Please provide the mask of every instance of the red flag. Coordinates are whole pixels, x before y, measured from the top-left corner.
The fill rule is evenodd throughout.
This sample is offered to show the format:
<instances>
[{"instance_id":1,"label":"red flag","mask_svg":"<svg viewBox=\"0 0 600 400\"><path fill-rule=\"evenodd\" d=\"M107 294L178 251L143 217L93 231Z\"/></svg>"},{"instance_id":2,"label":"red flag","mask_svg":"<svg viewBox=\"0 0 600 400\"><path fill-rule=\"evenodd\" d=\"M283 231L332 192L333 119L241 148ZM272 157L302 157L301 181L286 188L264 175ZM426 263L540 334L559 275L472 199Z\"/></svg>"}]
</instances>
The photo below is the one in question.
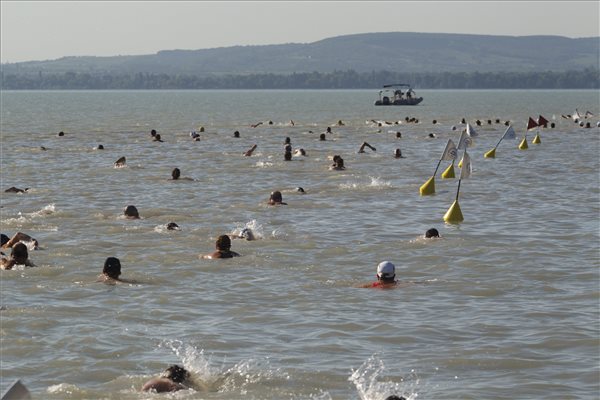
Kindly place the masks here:
<instances>
[{"instance_id":1,"label":"red flag","mask_svg":"<svg viewBox=\"0 0 600 400\"><path fill-rule=\"evenodd\" d=\"M538 123L530 117L529 118L528 124L527 126L527 130L529 130L538 126Z\"/></svg>"},{"instance_id":2,"label":"red flag","mask_svg":"<svg viewBox=\"0 0 600 400\"><path fill-rule=\"evenodd\" d=\"M537 124L542 127L547 128L547 125L549 121L545 119L542 115L539 115L539 117L537 121Z\"/></svg>"}]
</instances>

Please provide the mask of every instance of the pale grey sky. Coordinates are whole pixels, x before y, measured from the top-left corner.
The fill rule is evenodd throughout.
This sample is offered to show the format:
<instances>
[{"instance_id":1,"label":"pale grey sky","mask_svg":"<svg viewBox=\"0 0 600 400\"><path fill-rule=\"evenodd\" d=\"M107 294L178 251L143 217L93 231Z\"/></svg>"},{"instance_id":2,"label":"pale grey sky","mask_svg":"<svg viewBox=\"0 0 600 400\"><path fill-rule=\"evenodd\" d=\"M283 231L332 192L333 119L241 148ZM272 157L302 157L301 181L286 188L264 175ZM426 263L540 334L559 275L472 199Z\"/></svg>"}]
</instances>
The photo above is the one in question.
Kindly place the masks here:
<instances>
[{"instance_id":1,"label":"pale grey sky","mask_svg":"<svg viewBox=\"0 0 600 400\"><path fill-rule=\"evenodd\" d=\"M335 36L371 32L425 32L481 34L518 36L533 35L556 35L570 37L600 37L600 1L340 1L320 2L300 1L247 1L189 2L133 1L127 2L103 1L13 1L1 0L1 63L53 59L65 56L101 56L153 54L160 50L177 49L199 49L240 45L295 43L308 43Z\"/></svg>"}]
</instances>

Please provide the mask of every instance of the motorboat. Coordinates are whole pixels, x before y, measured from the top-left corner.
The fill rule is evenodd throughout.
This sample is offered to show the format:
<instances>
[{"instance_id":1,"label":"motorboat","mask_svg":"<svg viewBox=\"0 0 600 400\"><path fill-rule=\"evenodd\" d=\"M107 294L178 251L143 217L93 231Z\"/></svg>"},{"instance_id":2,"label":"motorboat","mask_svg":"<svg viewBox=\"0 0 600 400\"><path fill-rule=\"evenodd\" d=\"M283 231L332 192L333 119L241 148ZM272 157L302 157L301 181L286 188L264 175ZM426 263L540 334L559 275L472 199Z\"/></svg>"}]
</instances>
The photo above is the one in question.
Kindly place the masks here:
<instances>
[{"instance_id":1,"label":"motorboat","mask_svg":"<svg viewBox=\"0 0 600 400\"><path fill-rule=\"evenodd\" d=\"M417 97L410 85L406 84L392 84L388 85L384 85L382 90L379 91L379 100L375 101L374 106L391 106L414 105L421 103L423 99L422 97ZM406 89L403 93L402 89Z\"/></svg>"}]
</instances>

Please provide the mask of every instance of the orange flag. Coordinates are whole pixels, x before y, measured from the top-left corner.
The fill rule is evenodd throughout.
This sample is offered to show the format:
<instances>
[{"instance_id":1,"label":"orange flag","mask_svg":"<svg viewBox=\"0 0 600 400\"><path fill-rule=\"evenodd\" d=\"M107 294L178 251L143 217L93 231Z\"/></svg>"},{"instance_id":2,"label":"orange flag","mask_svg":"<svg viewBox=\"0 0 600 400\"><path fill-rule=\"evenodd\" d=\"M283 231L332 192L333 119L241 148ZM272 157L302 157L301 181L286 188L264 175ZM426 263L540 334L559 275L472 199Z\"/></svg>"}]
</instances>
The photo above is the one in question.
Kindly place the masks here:
<instances>
[{"instance_id":1,"label":"orange flag","mask_svg":"<svg viewBox=\"0 0 600 400\"><path fill-rule=\"evenodd\" d=\"M529 130L538 126L538 123L530 117L529 116L529 120L527 126L527 130Z\"/></svg>"},{"instance_id":2,"label":"orange flag","mask_svg":"<svg viewBox=\"0 0 600 400\"><path fill-rule=\"evenodd\" d=\"M542 115L539 115L539 117L537 121L537 124L542 127L547 128L547 125L549 121L545 119Z\"/></svg>"}]
</instances>

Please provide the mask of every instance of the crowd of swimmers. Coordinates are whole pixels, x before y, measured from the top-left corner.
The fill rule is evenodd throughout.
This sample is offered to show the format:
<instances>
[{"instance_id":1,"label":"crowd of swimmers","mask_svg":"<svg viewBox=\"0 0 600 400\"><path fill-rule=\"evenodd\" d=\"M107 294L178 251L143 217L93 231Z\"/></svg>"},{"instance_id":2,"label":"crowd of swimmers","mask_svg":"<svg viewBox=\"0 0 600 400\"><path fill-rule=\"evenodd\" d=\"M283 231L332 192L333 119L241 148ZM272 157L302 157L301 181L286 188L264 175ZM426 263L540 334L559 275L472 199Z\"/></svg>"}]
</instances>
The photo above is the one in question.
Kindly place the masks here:
<instances>
[{"instance_id":1,"label":"crowd of swimmers","mask_svg":"<svg viewBox=\"0 0 600 400\"><path fill-rule=\"evenodd\" d=\"M23 232L18 232L10 238L1 233L1 250L11 249L10 256L1 251L0 268L6 270L12 269L19 264L28 267L35 267L34 263L29 259L29 248L38 249L38 241ZM172 392L193 387L189 380L192 374L184 368L177 365L171 365L159 376L149 380L142 386L141 391L164 392ZM256 234L249 228L245 228L235 235L219 235L215 243L215 250L211 253L199 257L207 259L226 259L240 256L240 254L232 250L232 239L256 240ZM397 287L399 282L396 278L396 265L388 260L379 263L376 268L376 281L358 287L387 289ZM108 284L127 283L135 283L135 281L121 279L121 261L115 257L107 257L104 263L102 274L98 277L98 281ZM306 156L306 151L301 148L292 153L291 139L287 136L284 142L284 160L288 161L292 159L292 155ZM286 205L280 191L273 191L270 195L267 204L274 206ZM140 219L139 210L133 205L128 205L123 212L124 217L128 219ZM345 170L344 159L339 155L333 155L330 170ZM424 237L428 239L440 238L439 232L434 227L425 232ZM192 178L182 178L180 168L173 168L171 176L171 180L183 180ZM376 148L364 141L359 148L358 153L365 153L366 147L376 153ZM121 157L114 164L115 168L125 167L127 158ZM156 131L152 129L150 134L153 141L158 142L164 142ZM28 188L23 189L12 187L5 192L14 193L27 193ZM251 156L257 148L257 143L244 152L243 156ZM167 230L178 230L179 226L172 221L165 225ZM327 127L326 132L319 135L319 140L326 141L326 134L332 134L331 127ZM195 130L189 134L194 141L200 141L200 136ZM384 400L404 400L406 399L392 394ZM394 154L394 158L403 158L401 150L396 148ZM418 123L419 119L406 117L405 123ZM232 136L239 138L240 132L236 130ZM251 125L252 129L260 126L262 122ZM395 138L402 138L402 133L398 131ZM296 189L300 193L306 192L300 187ZM383 123L372 120L380 127ZM477 120L476 125L481 126L482 122ZM65 136L62 130L57 136ZM341 119L336 125L343 126ZM290 125L294 127L294 122L290 120ZM199 132L205 132L203 126ZM101 144L97 149L104 149ZM500 119L496 119L496 123L500 123ZM505 121L505 125L509 125L509 121ZM465 124L465 118L460 123ZM585 127L590 127L589 121ZM433 138L435 134L428 134ZM488 120L488 125L493 122ZM269 121L269 126L274 123ZM554 122L550 127L554 128ZM434 119L433 124L438 122Z\"/></svg>"}]
</instances>

